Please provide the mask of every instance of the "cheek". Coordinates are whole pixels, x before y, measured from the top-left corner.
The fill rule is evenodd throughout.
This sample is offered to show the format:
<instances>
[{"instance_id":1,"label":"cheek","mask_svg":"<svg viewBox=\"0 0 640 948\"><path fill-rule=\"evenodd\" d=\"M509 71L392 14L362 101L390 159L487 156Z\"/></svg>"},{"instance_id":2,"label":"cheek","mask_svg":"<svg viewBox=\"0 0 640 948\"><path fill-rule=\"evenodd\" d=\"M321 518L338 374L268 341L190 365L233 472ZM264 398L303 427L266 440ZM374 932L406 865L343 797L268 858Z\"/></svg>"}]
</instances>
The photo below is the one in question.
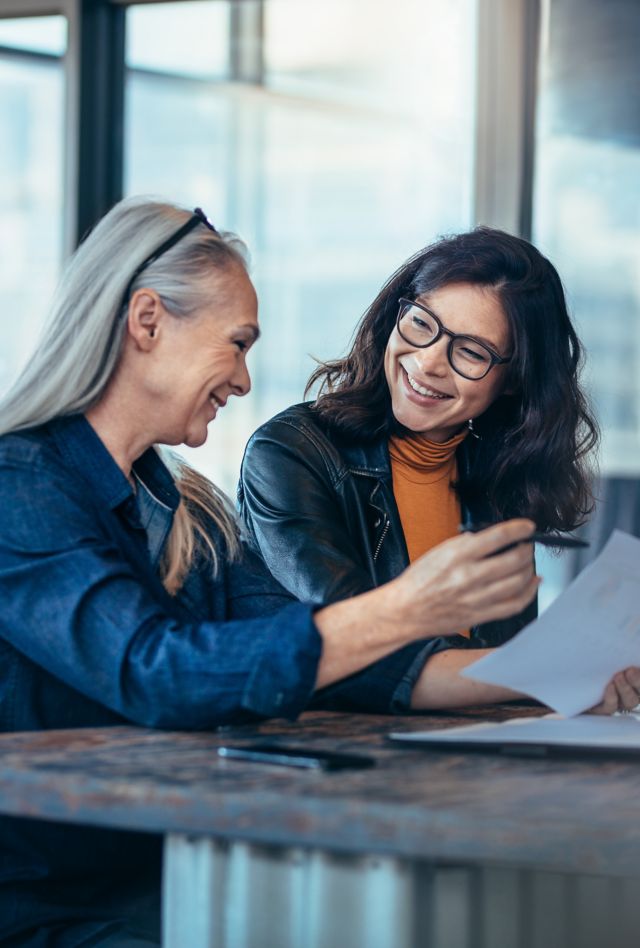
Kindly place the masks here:
<instances>
[{"instance_id":1,"label":"cheek","mask_svg":"<svg viewBox=\"0 0 640 948\"><path fill-rule=\"evenodd\" d=\"M502 391L503 387L503 380L487 380L483 385L483 382L475 383L477 390L468 390L468 399L472 401L478 412L485 411L498 398ZM474 383L468 383L473 385Z\"/></svg>"},{"instance_id":2,"label":"cheek","mask_svg":"<svg viewBox=\"0 0 640 948\"><path fill-rule=\"evenodd\" d=\"M207 375L208 379L212 386L219 385L229 381L234 375L237 365L237 356L235 348L232 350L219 352L214 355L209 362Z\"/></svg>"},{"instance_id":3,"label":"cheek","mask_svg":"<svg viewBox=\"0 0 640 948\"><path fill-rule=\"evenodd\" d=\"M396 348L393 344L393 339L390 339L385 350L384 361L384 368L385 376L389 389L392 390L394 386L394 380L397 373L397 355Z\"/></svg>"}]
</instances>

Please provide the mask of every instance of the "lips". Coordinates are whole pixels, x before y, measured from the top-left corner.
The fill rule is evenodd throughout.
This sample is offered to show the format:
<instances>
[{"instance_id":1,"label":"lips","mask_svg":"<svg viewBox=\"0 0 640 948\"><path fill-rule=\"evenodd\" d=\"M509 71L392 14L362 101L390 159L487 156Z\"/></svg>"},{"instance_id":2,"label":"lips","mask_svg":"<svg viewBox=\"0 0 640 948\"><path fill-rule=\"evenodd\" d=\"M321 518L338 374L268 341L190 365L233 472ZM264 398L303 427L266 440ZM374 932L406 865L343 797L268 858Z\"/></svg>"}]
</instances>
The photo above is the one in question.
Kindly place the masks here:
<instances>
[{"instance_id":1,"label":"lips","mask_svg":"<svg viewBox=\"0 0 640 948\"><path fill-rule=\"evenodd\" d=\"M215 409L222 408L226 405L226 399L220 399L213 391L209 395L209 400L212 405Z\"/></svg>"}]
</instances>

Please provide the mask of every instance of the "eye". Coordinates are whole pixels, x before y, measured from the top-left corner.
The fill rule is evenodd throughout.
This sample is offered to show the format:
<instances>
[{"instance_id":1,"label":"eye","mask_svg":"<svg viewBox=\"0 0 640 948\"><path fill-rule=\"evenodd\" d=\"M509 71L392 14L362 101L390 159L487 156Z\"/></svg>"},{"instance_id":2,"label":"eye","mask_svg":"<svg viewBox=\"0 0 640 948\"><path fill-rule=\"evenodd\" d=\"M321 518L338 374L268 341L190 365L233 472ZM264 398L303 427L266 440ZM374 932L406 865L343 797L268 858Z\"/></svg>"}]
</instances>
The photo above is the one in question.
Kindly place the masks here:
<instances>
[{"instance_id":1,"label":"eye","mask_svg":"<svg viewBox=\"0 0 640 948\"><path fill-rule=\"evenodd\" d=\"M424 336L433 337L437 332L437 327L432 322L427 315L413 312L411 315L410 329Z\"/></svg>"},{"instance_id":2,"label":"eye","mask_svg":"<svg viewBox=\"0 0 640 948\"><path fill-rule=\"evenodd\" d=\"M236 339L233 344L237 346L239 351L243 353L247 351L249 347L248 343L244 340L240 339Z\"/></svg>"},{"instance_id":3,"label":"eye","mask_svg":"<svg viewBox=\"0 0 640 948\"><path fill-rule=\"evenodd\" d=\"M467 345L465 346L459 346L458 349L459 354L466 359L478 363L484 363L490 361L488 353L482 350Z\"/></svg>"},{"instance_id":4,"label":"eye","mask_svg":"<svg viewBox=\"0 0 640 948\"><path fill-rule=\"evenodd\" d=\"M422 331L430 329L429 325L424 319L414 314L411 318L412 324L414 327Z\"/></svg>"}]
</instances>

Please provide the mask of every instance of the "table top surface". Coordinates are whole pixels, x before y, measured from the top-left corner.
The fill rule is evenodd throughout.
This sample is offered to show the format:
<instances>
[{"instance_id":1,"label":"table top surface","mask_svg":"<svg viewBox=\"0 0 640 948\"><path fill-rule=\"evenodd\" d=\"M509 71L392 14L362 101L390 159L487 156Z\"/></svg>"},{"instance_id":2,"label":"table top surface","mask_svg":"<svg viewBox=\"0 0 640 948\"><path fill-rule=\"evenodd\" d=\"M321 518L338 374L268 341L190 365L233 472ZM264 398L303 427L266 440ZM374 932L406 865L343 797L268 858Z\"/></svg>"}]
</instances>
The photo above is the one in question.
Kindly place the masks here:
<instances>
[{"instance_id":1,"label":"table top surface","mask_svg":"<svg viewBox=\"0 0 640 948\"><path fill-rule=\"evenodd\" d=\"M640 830L640 762L611 758L572 759L507 757L493 752L467 753L409 748L387 742L389 731L415 731L483 720L542 713L539 708L470 709L462 713L395 717L311 712L294 722L276 721L203 733L170 732L131 727L0 734L0 812L69 822L161 832L178 832L285 846L318 846L336 851L383 854L452 862L471 862L623 876L639 876ZM377 766L369 770L324 772L220 759L215 749L223 743L249 743L257 737L312 748L362 752L376 756Z\"/></svg>"}]
</instances>

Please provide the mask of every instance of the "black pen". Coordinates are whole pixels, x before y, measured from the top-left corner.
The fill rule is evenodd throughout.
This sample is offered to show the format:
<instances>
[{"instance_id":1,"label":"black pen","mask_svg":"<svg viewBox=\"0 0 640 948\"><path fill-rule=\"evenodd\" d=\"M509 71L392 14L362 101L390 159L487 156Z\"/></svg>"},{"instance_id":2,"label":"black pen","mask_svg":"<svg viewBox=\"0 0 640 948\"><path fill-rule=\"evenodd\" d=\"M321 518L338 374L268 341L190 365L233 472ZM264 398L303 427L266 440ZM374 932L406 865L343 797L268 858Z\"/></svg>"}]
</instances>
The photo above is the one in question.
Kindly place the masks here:
<instances>
[{"instance_id":1,"label":"black pen","mask_svg":"<svg viewBox=\"0 0 640 948\"><path fill-rule=\"evenodd\" d=\"M497 552L502 552L515 546L524 543L537 543L546 546L561 548L583 548L589 546L589 542L566 534L559 534L534 532L533 534L503 548ZM474 524L465 524L460 526L460 532L469 532L476 533L498 524L486 523L476 523Z\"/></svg>"}]
</instances>

